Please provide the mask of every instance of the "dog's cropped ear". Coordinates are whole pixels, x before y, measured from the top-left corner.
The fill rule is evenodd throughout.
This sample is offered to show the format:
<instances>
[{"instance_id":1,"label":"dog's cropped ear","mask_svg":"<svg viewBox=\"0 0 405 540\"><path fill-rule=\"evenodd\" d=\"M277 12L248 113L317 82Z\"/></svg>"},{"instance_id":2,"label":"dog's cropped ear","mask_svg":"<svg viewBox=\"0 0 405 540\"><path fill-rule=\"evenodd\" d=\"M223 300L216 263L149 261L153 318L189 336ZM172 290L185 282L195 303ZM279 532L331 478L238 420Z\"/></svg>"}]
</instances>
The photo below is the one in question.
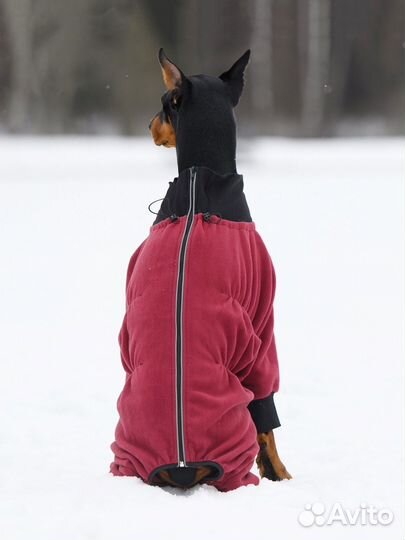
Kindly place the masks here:
<instances>
[{"instance_id":1,"label":"dog's cropped ear","mask_svg":"<svg viewBox=\"0 0 405 540\"><path fill-rule=\"evenodd\" d=\"M238 104L243 89L244 83L244 72L247 65L249 61L250 55L250 49L248 49L232 66L229 70L221 74L219 77L222 80L226 83L230 95L233 108Z\"/></svg>"},{"instance_id":2,"label":"dog's cropped ear","mask_svg":"<svg viewBox=\"0 0 405 540\"><path fill-rule=\"evenodd\" d=\"M163 79L166 87L169 91L181 86L183 81L185 77L181 70L172 62L168 58L165 54L162 47L160 49L158 55L159 62L161 66L162 70Z\"/></svg>"}]
</instances>

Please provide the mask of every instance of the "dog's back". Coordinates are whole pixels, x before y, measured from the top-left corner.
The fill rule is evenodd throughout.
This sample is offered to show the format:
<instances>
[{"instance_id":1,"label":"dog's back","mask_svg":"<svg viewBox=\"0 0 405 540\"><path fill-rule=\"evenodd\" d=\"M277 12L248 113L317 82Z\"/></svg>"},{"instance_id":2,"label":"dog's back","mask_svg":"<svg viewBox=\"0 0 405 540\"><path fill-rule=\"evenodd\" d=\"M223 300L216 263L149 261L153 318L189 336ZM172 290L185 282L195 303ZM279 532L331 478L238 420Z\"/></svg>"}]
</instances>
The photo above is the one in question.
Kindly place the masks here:
<instances>
[{"instance_id":1,"label":"dog's back","mask_svg":"<svg viewBox=\"0 0 405 540\"><path fill-rule=\"evenodd\" d=\"M278 367L273 331L274 272L269 255L250 217L243 192L243 180L239 174L219 175L204 167L197 167L178 176L166 198L177 211L176 200L183 200L182 194L192 191L193 212L176 218L166 217L152 226L148 237L132 257L128 273L127 296L127 309L120 334L121 353L128 378L118 404L120 416L113 450L117 458L111 469L114 474L134 474L151 483L159 483L158 472L180 468L212 467L212 473L204 480L224 490L259 481L249 470L258 452L257 433L248 408L251 400L265 398L278 389ZM189 233L183 264L178 255L190 221ZM241 221L232 220L226 213L227 206L233 210L239 207ZM226 202L223 206L215 195L220 184ZM207 212L215 200L220 216ZM185 482L192 484L194 479L189 470Z\"/></svg>"}]
</instances>

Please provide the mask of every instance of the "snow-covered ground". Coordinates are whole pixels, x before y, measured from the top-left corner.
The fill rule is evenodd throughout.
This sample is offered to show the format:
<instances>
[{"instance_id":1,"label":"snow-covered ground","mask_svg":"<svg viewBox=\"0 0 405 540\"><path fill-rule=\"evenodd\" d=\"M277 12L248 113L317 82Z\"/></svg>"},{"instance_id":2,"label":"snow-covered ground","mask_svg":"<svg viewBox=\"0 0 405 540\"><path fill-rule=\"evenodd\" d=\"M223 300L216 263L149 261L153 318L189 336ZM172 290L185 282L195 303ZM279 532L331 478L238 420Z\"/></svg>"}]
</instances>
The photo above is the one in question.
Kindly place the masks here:
<instances>
[{"instance_id":1,"label":"snow-covered ground","mask_svg":"<svg viewBox=\"0 0 405 540\"><path fill-rule=\"evenodd\" d=\"M263 480L259 487L249 486L224 494L204 485L187 492L148 486L137 478L117 478L108 473L112 454L109 448L117 421L116 402L125 377L119 360L118 333L124 311L124 281L130 255L147 235L153 219L146 206L163 195L177 171L175 152L153 146L148 139L46 139L0 138L0 537L9 540L135 540L216 540L338 538L398 540L403 537L402 488L403 483L402 412L404 293L404 140L293 141L262 139L238 144L238 171L244 175L246 194L254 221L270 252L277 271L276 330L282 380L277 402L282 425L276 432L280 455L295 479L277 483ZM325 511L316 524L304 528L298 520L306 504L323 503ZM372 525L371 506L394 513L393 523ZM347 513L362 509L364 525L342 525ZM341 504L340 521L321 525L335 503ZM379 521L390 520L391 513L379 515Z\"/></svg>"}]
</instances>

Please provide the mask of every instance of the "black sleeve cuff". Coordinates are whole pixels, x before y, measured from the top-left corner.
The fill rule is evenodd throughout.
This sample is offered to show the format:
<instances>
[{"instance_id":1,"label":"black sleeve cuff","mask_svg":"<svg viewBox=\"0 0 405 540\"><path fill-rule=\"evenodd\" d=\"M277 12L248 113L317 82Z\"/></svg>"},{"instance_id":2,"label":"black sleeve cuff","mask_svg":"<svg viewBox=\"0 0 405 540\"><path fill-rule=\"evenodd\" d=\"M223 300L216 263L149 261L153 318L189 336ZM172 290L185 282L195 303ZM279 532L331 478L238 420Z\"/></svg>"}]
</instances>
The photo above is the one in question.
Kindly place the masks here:
<instances>
[{"instance_id":1,"label":"black sleeve cuff","mask_svg":"<svg viewBox=\"0 0 405 540\"><path fill-rule=\"evenodd\" d=\"M280 426L281 425L279 420L273 397L274 393L273 391L268 397L251 401L248 406L251 415L258 433L264 433Z\"/></svg>"}]
</instances>

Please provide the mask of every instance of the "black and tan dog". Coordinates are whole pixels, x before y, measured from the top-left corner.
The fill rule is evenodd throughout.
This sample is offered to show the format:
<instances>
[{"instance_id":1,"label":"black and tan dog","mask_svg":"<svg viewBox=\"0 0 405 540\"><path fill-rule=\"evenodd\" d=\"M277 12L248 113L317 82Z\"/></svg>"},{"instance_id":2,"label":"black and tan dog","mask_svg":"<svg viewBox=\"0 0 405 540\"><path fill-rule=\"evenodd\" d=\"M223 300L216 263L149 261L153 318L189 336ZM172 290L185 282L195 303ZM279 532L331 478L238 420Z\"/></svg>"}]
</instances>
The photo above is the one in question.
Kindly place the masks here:
<instances>
[{"instance_id":1,"label":"black and tan dog","mask_svg":"<svg viewBox=\"0 0 405 540\"><path fill-rule=\"evenodd\" d=\"M236 128L234 109L238 102L243 88L243 75L250 56L249 50L226 72L219 77L200 75L186 77L176 65L170 61L162 49L158 53L166 91L161 98L162 108L153 118L149 126L155 144L176 149L179 172L195 165L207 167L221 174L236 172L235 154L236 150ZM292 478L278 456L273 430L257 434L260 450L256 460L261 476L274 481ZM157 484L184 487L185 481L174 472L162 471ZM193 480L187 487L202 481L212 473L210 466L200 466Z\"/></svg>"}]
</instances>

